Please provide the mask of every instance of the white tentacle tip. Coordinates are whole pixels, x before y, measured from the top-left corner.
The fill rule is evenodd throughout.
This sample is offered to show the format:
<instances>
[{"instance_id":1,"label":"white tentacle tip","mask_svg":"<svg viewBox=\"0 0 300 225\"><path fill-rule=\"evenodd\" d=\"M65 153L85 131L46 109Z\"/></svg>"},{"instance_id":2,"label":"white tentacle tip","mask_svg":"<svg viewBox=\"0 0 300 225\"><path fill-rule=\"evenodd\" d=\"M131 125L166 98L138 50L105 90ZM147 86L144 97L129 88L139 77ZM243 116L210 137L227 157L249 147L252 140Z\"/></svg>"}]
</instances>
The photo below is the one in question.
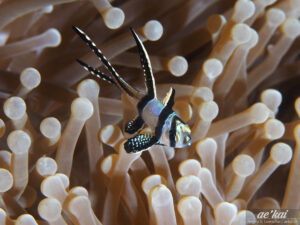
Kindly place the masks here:
<instances>
[{"instance_id":1,"label":"white tentacle tip","mask_svg":"<svg viewBox=\"0 0 300 225\"><path fill-rule=\"evenodd\" d=\"M17 120L22 118L26 112L26 105L23 99L19 97L9 97L5 102L3 106L4 112L7 117L13 120Z\"/></svg>"},{"instance_id":2,"label":"white tentacle tip","mask_svg":"<svg viewBox=\"0 0 300 225\"><path fill-rule=\"evenodd\" d=\"M237 44L241 44L245 43L249 41L251 37L251 30L249 26L245 24L241 23L237 24L232 28L231 33L233 39Z\"/></svg>"},{"instance_id":3,"label":"white tentacle tip","mask_svg":"<svg viewBox=\"0 0 300 225\"><path fill-rule=\"evenodd\" d=\"M61 36L60 32L56 29L54 28L50 28L50 29L46 31L44 35L48 37L49 38L49 42L48 46L51 47L56 47L60 45L61 41Z\"/></svg>"},{"instance_id":4,"label":"white tentacle tip","mask_svg":"<svg viewBox=\"0 0 300 225\"><path fill-rule=\"evenodd\" d=\"M15 224L16 225L38 225L36 221L32 215L28 214L22 214L24 215L19 216L16 221Z\"/></svg>"},{"instance_id":5,"label":"white tentacle tip","mask_svg":"<svg viewBox=\"0 0 300 225\"><path fill-rule=\"evenodd\" d=\"M170 71L174 76L179 77L183 75L187 72L188 68L188 63L186 59L184 57L180 56L173 56L168 63L168 66Z\"/></svg>"},{"instance_id":6,"label":"white tentacle tip","mask_svg":"<svg viewBox=\"0 0 300 225\"><path fill-rule=\"evenodd\" d=\"M0 192L5 192L9 190L13 185L13 177L11 173L7 170L2 168L0 168Z\"/></svg>"},{"instance_id":7,"label":"white tentacle tip","mask_svg":"<svg viewBox=\"0 0 300 225\"><path fill-rule=\"evenodd\" d=\"M50 5L44 7L42 10L44 13L51 13L52 12L54 7L52 7L54 6L50 4Z\"/></svg>"},{"instance_id":8,"label":"white tentacle tip","mask_svg":"<svg viewBox=\"0 0 300 225\"><path fill-rule=\"evenodd\" d=\"M280 165L286 164L287 163L291 160L293 153L293 152L290 146L284 143L278 143L274 145L271 150L271 157L274 162Z\"/></svg>"},{"instance_id":9,"label":"white tentacle tip","mask_svg":"<svg viewBox=\"0 0 300 225\"><path fill-rule=\"evenodd\" d=\"M202 68L207 77L211 79L215 79L216 78L222 73L223 69L223 65L221 61L215 58L210 58L205 61Z\"/></svg>"},{"instance_id":10,"label":"white tentacle tip","mask_svg":"<svg viewBox=\"0 0 300 225\"><path fill-rule=\"evenodd\" d=\"M217 149L217 141L216 143L215 139L211 138L206 138L204 139L203 139L197 142L196 146L196 150L199 155L201 155L207 151L209 151L213 153L214 154L216 153Z\"/></svg>"},{"instance_id":11,"label":"white tentacle tip","mask_svg":"<svg viewBox=\"0 0 300 225\"><path fill-rule=\"evenodd\" d=\"M169 189L164 185L157 185L159 186L155 186L152 190L151 188L150 194L151 198L151 202L154 207L161 207L172 204L173 202L172 195Z\"/></svg>"},{"instance_id":12,"label":"white tentacle tip","mask_svg":"<svg viewBox=\"0 0 300 225\"><path fill-rule=\"evenodd\" d=\"M245 154L239 154L233 161L233 162L232 166L234 171L238 176L242 177L246 177L250 175L254 172L255 168L255 163L252 157L249 156Z\"/></svg>"},{"instance_id":13,"label":"white tentacle tip","mask_svg":"<svg viewBox=\"0 0 300 225\"><path fill-rule=\"evenodd\" d=\"M99 85L95 80L91 79L85 79L79 84L77 88L77 92L80 97L85 97L91 99L89 98L95 97L99 95L100 89Z\"/></svg>"},{"instance_id":14,"label":"white tentacle tip","mask_svg":"<svg viewBox=\"0 0 300 225\"><path fill-rule=\"evenodd\" d=\"M24 153L27 152L31 144L31 139L29 135L25 132L21 130L16 130L12 132L11 132L8 137L7 140L8 147L10 148L12 152L16 154L20 153Z\"/></svg>"},{"instance_id":15,"label":"white tentacle tip","mask_svg":"<svg viewBox=\"0 0 300 225\"><path fill-rule=\"evenodd\" d=\"M239 22L242 22L247 19L251 17L255 12L255 5L252 1L248 0L241 0L237 1L234 7L234 11L233 15L232 20Z\"/></svg>"},{"instance_id":16,"label":"white tentacle tip","mask_svg":"<svg viewBox=\"0 0 300 225\"><path fill-rule=\"evenodd\" d=\"M48 117L43 120L40 125L40 130L43 135L48 138L54 138L59 136L61 132L61 124L58 119L57 119L54 117Z\"/></svg>"},{"instance_id":17,"label":"white tentacle tip","mask_svg":"<svg viewBox=\"0 0 300 225\"><path fill-rule=\"evenodd\" d=\"M254 123L258 124L261 123L265 122L269 116L270 112L270 111L266 105L262 103L255 103L250 109L251 117Z\"/></svg>"},{"instance_id":18,"label":"white tentacle tip","mask_svg":"<svg viewBox=\"0 0 300 225\"><path fill-rule=\"evenodd\" d=\"M187 175L178 179L176 183L176 188L178 192L180 195L189 196L194 196L199 197L201 190L202 185L201 181L197 176L191 175Z\"/></svg>"},{"instance_id":19,"label":"white tentacle tip","mask_svg":"<svg viewBox=\"0 0 300 225\"><path fill-rule=\"evenodd\" d=\"M282 101L282 93L275 89L267 89L263 91L260 96L261 101L268 106L269 109L275 112L280 105Z\"/></svg>"},{"instance_id":20,"label":"white tentacle tip","mask_svg":"<svg viewBox=\"0 0 300 225\"><path fill-rule=\"evenodd\" d=\"M105 11L105 12L103 16L105 24L108 28L112 29L116 29L120 27L121 27L124 22L125 18L125 15L122 9L116 7L112 7Z\"/></svg>"},{"instance_id":21,"label":"white tentacle tip","mask_svg":"<svg viewBox=\"0 0 300 225\"><path fill-rule=\"evenodd\" d=\"M53 175L56 173L57 169L57 165L55 160L49 157L40 157L36 163L36 169L40 175L44 176L48 176Z\"/></svg>"},{"instance_id":22,"label":"white tentacle tip","mask_svg":"<svg viewBox=\"0 0 300 225\"><path fill-rule=\"evenodd\" d=\"M179 172L181 176L189 175L193 175L198 176L198 174L201 168L201 165L199 161L194 159L187 159L180 163L179 168Z\"/></svg>"},{"instance_id":23,"label":"white tentacle tip","mask_svg":"<svg viewBox=\"0 0 300 225\"><path fill-rule=\"evenodd\" d=\"M272 25L273 26L280 26L278 25L282 24L286 17L284 11L283 11L280 9L274 8L272 8L268 10L266 16L267 14L267 20L268 24Z\"/></svg>"},{"instance_id":24,"label":"white tentacle tip","mask_svg":"<svg viewBox=\"0 0 300 225\"><path fill-rule=\"evenodd\" d=\"M41 81L41 76L38 70L37 70L34 68L30 67L23 70L20 76L20 80L23 86L30 90L33 89L39 85Z\"/></svg>"},{"instance_id":25,"label":"white tentacle tip","mask_svg":"<svg viewBox=\"0 0 300 225\"><path fill-rule=\"evenodd\" d=\"M198 216L200 217L202 210L202 204L199 198L192 196L188 196L183 198L179 201L177 208L182 217L186 217L191 218Z\"/></svg>"},{"instance_id":26,"label":"white tentacle tip","mask_svg":"<svg viewBox=\"0 0 300 225\"><path fill-rule=\"evenodd\" d=\"M72 114L75 118L80 120L85 121L91 117L93 113L93 104L86 98L81 97L77 98L72 102L71 109Z\"/></svg>"},{"instance_id":27,"label":"white tentacle tip","mask_svg":"<svg viewBox=\"0 0 300 225\"><path fill-rule=\"evenodd\" d=\"M266 137L272 140L278 139L282 137L283 136L285 131L285 127L283 123L279 120L275 119L270 119L265 122L264 130Z\"/></svg>"},{"instance_id":28,"label":"white tentacle tip","mask_svg":"<svg viewBox=\"0 0 300 225\"><path fill-rule=\"evenodd\" d=\"M294 18L287 18L283 24L282 23L281 28L284 34L285 35L290 38L293 39L300 35L300 23L298 19Z\"/></svg>"},{"instance_id":29,"label":"white tentacle tip","mask_svg":"<svg viewBox=\"0 0 300 225\"><path fill-rule=\"evenodd\" d=\"M199 106L198 111L199 109L199 115L202 120L206 121L210 121L214 120L217 116L219 112L219 108L216 102L214 101L206 101L208 102L204 102Z\"/></svg>"},{"instance_id":30,"label":"white tentacle tip","mask_svg":"<svg viewBox=\"0 0 300 225\"><path fill-rule=\"evenodd\" d=\"M151 41L156 41L160 39L163 33L163 27L161 23L159 21L155 20L151 20L147 22L143 28L143 32L146 38Z\"/></svg>"},{"instance_id":31,"label":"white tentacle tip","mask_svg":"<svg viewBox=\"0 0 300 225\"><path fill-rule=\"evenodd\" d=\"M51 222L56 220L60 217L61 213L62 207L59 201L53 198L46 198L41 201L38 206L38 211L40 216L47 221Z\"/></svg>"}]
</instances>

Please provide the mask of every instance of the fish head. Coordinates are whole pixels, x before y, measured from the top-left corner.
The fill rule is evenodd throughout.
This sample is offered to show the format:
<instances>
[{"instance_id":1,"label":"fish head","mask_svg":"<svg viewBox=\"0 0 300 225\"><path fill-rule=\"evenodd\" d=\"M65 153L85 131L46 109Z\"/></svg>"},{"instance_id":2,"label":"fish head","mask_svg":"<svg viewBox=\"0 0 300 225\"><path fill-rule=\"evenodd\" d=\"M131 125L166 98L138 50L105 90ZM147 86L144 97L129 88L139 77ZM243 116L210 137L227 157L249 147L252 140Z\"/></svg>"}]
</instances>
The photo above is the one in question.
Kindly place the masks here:
<instances>
[{"instance_id":1,"label":"fish head","mask_svg":"<svg viewBox=\"0 0 300 225\"><path fill-rule=\"evenodd\" d=\"M175 148L182 148L190 146L192 144L191 133L190 127L180 119L175 118L176 120L175 124L176 122L175 140Z\"/></svg>"}]
</instances>

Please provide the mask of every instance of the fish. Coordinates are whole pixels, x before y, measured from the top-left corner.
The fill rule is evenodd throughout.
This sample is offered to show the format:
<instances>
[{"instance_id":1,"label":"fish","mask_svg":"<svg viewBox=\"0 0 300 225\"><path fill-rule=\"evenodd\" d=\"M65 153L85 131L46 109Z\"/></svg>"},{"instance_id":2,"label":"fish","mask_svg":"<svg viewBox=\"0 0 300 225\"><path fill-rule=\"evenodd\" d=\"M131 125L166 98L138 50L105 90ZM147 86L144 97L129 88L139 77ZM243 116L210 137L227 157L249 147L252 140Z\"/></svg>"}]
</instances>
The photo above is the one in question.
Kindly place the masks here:
<instances>
[{"instance_id":1,"label":"fish","mask_svg":"<svg viewBox=\"0 0 300 225\"><path fill-rule=\"evenodd\" d=\"M98 78L117 86L120 90L125 92L129 96L136 100L137 104L136 105L138 114L133 120L128 122L125 126L125 132L134 136L128 139L124 144L124 148L127 153L135 153L147 150L154 145L163 145L178 148L184 148L190 146L192 143L190 127L180 118L172 108L175 102L175 89L171 87L162 102L157 97L155 81L149 57L147 52L142 42L132 27L130 29L137 46L141 65L145 79L146 92L145 93L129 85L116 71L108 60L96 46L96 45L82 30L75 26L72 27L79 36L90 48L100 60L111 75L107 75L84 62L78 59L77 62L90 73ZM140 132L145 125L149 128L149 132Z\"/></svg>"}]
</instances>

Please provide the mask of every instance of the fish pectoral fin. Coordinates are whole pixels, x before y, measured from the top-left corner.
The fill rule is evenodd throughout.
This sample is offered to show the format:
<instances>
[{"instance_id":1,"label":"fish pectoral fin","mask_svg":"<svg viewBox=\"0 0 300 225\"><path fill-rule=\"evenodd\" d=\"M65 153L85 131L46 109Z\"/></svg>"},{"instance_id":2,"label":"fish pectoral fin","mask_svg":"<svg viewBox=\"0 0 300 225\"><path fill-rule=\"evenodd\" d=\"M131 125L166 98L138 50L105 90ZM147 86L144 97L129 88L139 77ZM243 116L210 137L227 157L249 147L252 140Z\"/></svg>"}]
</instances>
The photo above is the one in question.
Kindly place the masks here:
<instances>
[{"instance_id":1,"label":"fish pectoral fin","mask_svg":"<svg viewBox=\"0 0 300 225\"><path fill-rule=\"evenodd\" d=\"M135 133L143 127L144 123L143 118L142 120L141 116L137 116L136 118L131 121L128 122L125 126L125 132L130 134L134 134Z\"/></svg>"},{"instance_id":2,"label":"fish pectoral fin","mask_svg":"<svg viewBox=\"0 0 300 225\"><path fill-rule=\"evenodd\" d=\"M155 135L149 133L145 133L143 134L139 134L133 137L128 139L126 143L125 141L124 147L127 153L134 153L148 149L150 147L158 142L158 141Z\"/></svg>"},{"instance_id":3,"label":"fish pectoral fin","mask_svg":"<svg viewBox=\"0 0 300 225\"><path fill-rule=\"evenodd\" d=\"M165 107L167 107L172 108L174 104L175 94L175 89L171 87L167 94L163 100L163 103Z\"/></svg>"},{"instance_id":4,"label":"fish pectoral fin","mask_svg":"<svg viewBox=\"0 0 300 225\"><path fill-rule=\"evenodd\" d=\"M154 145L166 146L167 145L160 143L162 142L158 142Z\"/></svg>"}]
</instances>

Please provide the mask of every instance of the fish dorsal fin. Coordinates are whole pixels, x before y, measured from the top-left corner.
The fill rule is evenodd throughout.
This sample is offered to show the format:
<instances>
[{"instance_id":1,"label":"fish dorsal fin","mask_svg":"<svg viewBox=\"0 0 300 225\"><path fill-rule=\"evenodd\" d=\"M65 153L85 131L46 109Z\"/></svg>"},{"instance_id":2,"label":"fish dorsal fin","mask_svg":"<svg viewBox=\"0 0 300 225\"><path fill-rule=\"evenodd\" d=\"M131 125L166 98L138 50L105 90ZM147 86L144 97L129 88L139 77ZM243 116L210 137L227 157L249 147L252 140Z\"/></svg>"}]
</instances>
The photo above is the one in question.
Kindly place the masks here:
<instances>
[{"instance_id":1,"label":"fish dorsal fin","mask_svg":"<svg viewBox=\"0 0 300 225\"><path fill-rule=\"evenodd\" d=\"M83 32L82 30L75 26L73 26L74 31L78 34L81 39L89 46L94 53L100 60L109 72L111 73L112 77L108 78L106 75L106 80L109 80L115 84L122 90L123 90L129 95L138 99L142 98L143 94L131 86L119 75L111 64L108 60L103 54L100 49L97 48L95 43L90 39L88 35ZM85 67L90 71L92 70L89 70L94 68L88 68L81 60L80 64ZM101 77L103 78L103 75L99 75Z\"/></svg>"},{"instance_id":2,"label":"fish dorsal fin","mask_svg":"<svg viewBox=\"0 0 300 225\"><path fill-rule=\"evenodd\" d=\"M163 100L163 103L165 107L167 107L172 108L174 104L175 94L175 89L171 87L167 94Z\"/></svg>"},{"instance_id":3,"label":"fish dorsal fin","mask_svg":"<svg viewBox=\"0 0 300 225\"><path fill-rule=\"evenodd\" d=\"M142 66L145 78L147 91L147 95L151 96L152 98L156 98L156 95L155 82L153 74L149 57L147 52L142 42L132 27L130 29L132 33L137 45L140 58L141 66Z\"/></svg>"}]
</instances>

